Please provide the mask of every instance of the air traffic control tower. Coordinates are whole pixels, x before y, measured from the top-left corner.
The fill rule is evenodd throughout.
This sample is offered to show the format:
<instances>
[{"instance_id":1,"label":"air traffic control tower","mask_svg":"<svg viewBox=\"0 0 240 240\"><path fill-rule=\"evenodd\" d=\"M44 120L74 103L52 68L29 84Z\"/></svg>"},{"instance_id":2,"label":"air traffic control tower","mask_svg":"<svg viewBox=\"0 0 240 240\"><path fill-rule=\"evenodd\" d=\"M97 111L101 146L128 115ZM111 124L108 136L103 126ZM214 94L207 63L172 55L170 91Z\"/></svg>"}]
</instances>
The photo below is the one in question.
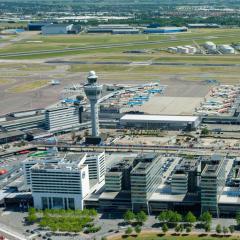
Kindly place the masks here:
<instances>
[{"instance_id":1,"label":"air traffic control tower","mask_svg":"<svg viewBox=\"0 0 240 240\"><path fill-rule=\"evenodd\" d=\"M90 71L88 76L87 79L88 82L84 85L84 90L86 95L89 100L91 108L91 120L92 130L92 134L91 136L86 138L86 142L90 144L98 144L101 142L101 138L99 132L99 126L98 107L98 100L100 99L102 91L102 85L98 84L97 81L98 77L94 71Z\"/></svg>"}]
</instances>

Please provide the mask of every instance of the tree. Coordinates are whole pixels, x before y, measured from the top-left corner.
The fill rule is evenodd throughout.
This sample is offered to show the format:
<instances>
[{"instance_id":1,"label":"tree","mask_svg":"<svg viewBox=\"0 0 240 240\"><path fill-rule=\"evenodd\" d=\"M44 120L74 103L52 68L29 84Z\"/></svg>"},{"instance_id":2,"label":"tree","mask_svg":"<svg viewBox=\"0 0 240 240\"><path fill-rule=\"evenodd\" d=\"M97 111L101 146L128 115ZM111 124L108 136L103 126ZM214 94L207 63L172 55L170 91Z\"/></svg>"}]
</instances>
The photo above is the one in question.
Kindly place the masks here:
<instances>
[{"instance_id":1,"label":"tree","mask_svg":"<svg viewBox=\"0 0 240 240\"><path fill-rule=\"evenodd\" d=\"M180 232L180 225L177 225L175 228L175 232L178 232L176 233Z\"/></svg>"},{"instance_id":2,"label":"tree","mask_svg":"<svg viewBox=\"0 0 240 240\"><path fill-rule=\"evenodd\" d=\"M205 232L210 232L211 228L211 227L210 223L205 223L204 228Z\"/></svg>"},{"instance_id":3,"label":"tree","mask_svg":"<svg viewBox=\"0 0 240 240\"><path fill-rule=\"evenodd\" d=\"M186 232L189 233L193 230L192 229L189 225L186 229Z\"/></svg>"},{"instance_id":4,"label":"tree","mask_svg":"<svg viewBox=\"0 0 240 240\"><path fill-rule=\"evenodd\" d=\"M142 226L137 225L134 230L136 230L134 231L138 234L140 234L142 230L141 227Z\"/></svg>"},{"instance_id":5,"label":"tree","mask_svg":"<svg viewBox=\"0 0 240 240\"><path fill-rule=\"evenodd\" d=\"M239 226L240 224L240 215L239 211L236 215L236 221Z\"/></svg>"},{"instance_id":6,"label":"tree","mask_svg":"<svg viewBox=\"0 0 240 240\"><path fill-rule=\"evenodd\" d=\"M196 222L196 218L194 214L193 213L189 211L185 217L185 221L191 224L195 223Z\"/></svg>"},{"instance_id":7,"label":"tree","mask_svg":"<svg viewBox=\"0 0 240 240\"><path fill-rule=\"evenodd\" d=\"M163 224L162 229L162 230L165 234L168 230L168 228L167 224Z\"/></svg>"},{"instance_id":8,"label":"tree","mask_svg":"<svg viewBox=\"0 0 240 240\"><path fill-rule=\"evenodd\" d=\"M182 221L182 217L181 214L180 214L176 212L172 212L170 215L169 222L178 223L176 222L181 222Z\"/></svg>"},{"instance_id":9,"label":"tree","mask_svg":"<svg viewBox=\"0 0 240 240\"><path fill-rule=\"evenodd\" d=\"M31 223L33 223L37 221L37 217L36 214L29 214L27 218L27 221Z\"/></svg>"},{"instance_id":10,"label":"tree","mask_svg":"<svg viewBox=\"0 0 240 240\"><path fill-rule=\"evenodd\" d=\"M223 233L226 234L230 231L229 230L228 228L224 226L223 229Z\"/></svg>"},{"instance_id":11,"label":"tree","mask_svg":"<svg viewBox=\"0 0 240 240\"><path fill-rule=\"evenodd\" d=\"M142 223L146 222L147 220L147 216L145 212L144 211L140 211L140 212L136 214L135 218L137 222Z\"/></svg>"},{"instance_id":12,"label":"tree","mask_svg":"<svg viewBox=\"0 0 240 240\"><path fill-rule=\"evenodd\" d=\"M170 222L175 223L180 222L182 221L182 217L180 213L176 212L169 210L170 211L165 211L161 212L159 216L158 215L158 220L161 222Z\"/></svg>"},{"instance_id":13,"label":"tree","mask_svg":"<svg viewBox=\"0 0 240 240\"><path fill-rule=\"evenodd\" d=\"M219 235L222 231L222 228L220 224L219 223L216 227L216 231Z\"/></svg>"},{"instance_id":14,"label":"tree","mask_svg":"<svg viewBox=\"0 0 240 240\"><path fill-rule=\"evenodd\" d=\"M164 222L168 220L167 217L167 211L163 211L158 215L157 219L158 217L159 222Z\"/></svg>"},{"instance_id":15,"label":"tree","mask_svg":"<svg viewBox=\"0 0 240 240\"><path fill-rule=\"evenodd\" d=\"M130 235L133 231L134 230L130 227L128 227L125 232L125 234Z\"/></svg>"},{"instance_id":16,"label":"tree","mask_svg":"<svg viewBox=\"0 0 240 240\"><path fill-rule=\"evenodd\" d=\"M126 211L123 217L125 222L128 222L130 224L133 219L134 221L135 215L132 211L128 210L129 211Z\"/></svg>"},{"instance_id":17,"label":"tree","mask_svg":"<svg viewBox=\"0 0 240 240\"><path fill-rule=\"evenodd\" d=\"M180 232L183 232L184 231L184 227L181 223L179 226L180 230Z\"/></svg>"},{"instance_id":18,"label":"tree","mask_svg":"<svg viewBox=\"0 0 240 240\"><path fill-rule=\"evenodd\" d=\"M211 223L212 219L212 215L208 212L204 212L200 217L200 220L204 223Z\"/></svg>"},{"instance_id":19,"label":"tree","mask_svg":"<svg viewBox=\"0 0 240 240\"><path fill-rule=\"evenodd\" d=\"M229 230L231 234L234 233L235 229L234 226L231 225L229 228Z\"/></svg>"},{"instance_id":20,"label":"tree","mask_svg":"<svg viewBox=\"0 0 240 240\"><path fill-rule=\"evenodd\" d=\"M207 128L203 128L201 131L201 134L206 135L210 134L209 133L209 130Z\"/></svg>"}]
</instances>

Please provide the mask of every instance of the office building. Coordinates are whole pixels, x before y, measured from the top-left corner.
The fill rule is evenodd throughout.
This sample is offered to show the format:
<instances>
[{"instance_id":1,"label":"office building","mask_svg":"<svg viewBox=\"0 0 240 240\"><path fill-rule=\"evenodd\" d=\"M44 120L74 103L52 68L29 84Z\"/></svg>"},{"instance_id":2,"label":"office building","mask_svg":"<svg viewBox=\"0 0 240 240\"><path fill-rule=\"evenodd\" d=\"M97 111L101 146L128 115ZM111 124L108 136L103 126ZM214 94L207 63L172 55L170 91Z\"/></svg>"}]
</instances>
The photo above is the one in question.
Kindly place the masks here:
<instances>
[{"instance_id":1,"label":"office building","mask_svg":"<svg viewBox=\"0 0 240 240\"><path fill-rule=\"evenodd\" d=\"M173 174L171 184L171 192L174 194L186 194L188 191L188 174L189 173L183 172L178 171Z\"/></svg>"},{"instance_id":2,"label":"office building","mask_svg":"<svg viewBox=\"0 0 240 240\"><path fill-rule=\"evenodd\" d=\"M86 159L86 154L83 154L78 162L65 159L57 164L47 164L39 163L35 165L31 168L31 186L33 199L34 203L34 207L38 209L54 208L65 209L78 209L83 210L84 206L84 198L89 194L90 190L88 169L88 165L84 164L84 162Z\"/></svg>"},{"instance_id":3,"label":"office building","mask_svg":"<svg viewBox=\"0 0 240 240\"><path fill-rule=\"evenodd\" d=\"M122 161L123 162L118 163L115 165L110 169L108 171L106 174L105 181L105 190L109 192L118 192L123 190L128 191L132 190L131 189L131 182L130 177L131 171L136 164L137 162L138 161L134 158L127 158Z\"/></svg>"},{"instance_id":4,"label":"office building","mask_svg":"<svg viewBox=\"0 0 240 240\"><path fill-rule=\"evenodd\" d=\"M102 182L105 178L106 171L105 156L105 152L100 152L102 153L88 153L85 160L84 164L88 165L89 173L89 179L97 180L98 183Z\"/></svg>"},{"instance_id":5,"label":"office building","mask_svg":"<svg viewBox=\"0 0 240 240\"><path fill-rule=\"evenodd\" d=\"M161 167L163 166L164 162L161 156L162 155L152 154L146 154L138 156L137 161L139 161L137 165L135 166L131 172L131 195L132 207L135 211L144 209L148 211L149 211L148 202L151 196L156 190L160 184L162 180L162 171Z\"/></svg>"},{"instance_id":6,"label":"office building","mask_svg":"<svg viewBox=\"0 0 240 240\"><path fill-rule=\"evenodd\" d=\"M198 190L200 179L199 175L200 171L200 163L199 159L183 159L179 165L176 168L172 176L171 185L171 189L172 193L178 193L186 194L187 192L192 193L196 193Z\"/></svg>"},{"instance_id":7,"label":"office building","mask_svg":"<svg viewBox=\"0 0 240 240\"><path fill-rule=\"evenodd\" d=\"M23 167L25 183L29 189L30 187L31 189L31 167L32 167L36 164L40 163L41 164L56 164L62 160L62 159L55 148L53 148L46 151L38 152L27 157L23 162Z\"/></svg>"},{"instance_id":8,"label":"office building","mask_svg":"<svg viewBox=\"0 0 240 240\"><path fill-rule=\"evenodd\" d=\"M225 172L226 163L225 158L224 158L220 156L213 156L209 161L205 160L202 164L204 165L202 166L203 170L201 174L201 180L200 184L201 190L201 211L203 212L208 211L217 216L219 216L218 202L224 188L226 179Z\"/></svg>"},{"instance_id":9,"label":"office building","mask_svg":"<svg viewBox=\"0 0 240 240\"><path fill-rule=\"evenodd\" d=\"M45 113L45 123L46 129L50 131L51 132L62 130L70 130L70 131L79 127L80 122L81 118L81 110L82 109L77 106L65 106L64 105L54 108L47 109Z\"/></svg>"}]
</instances>

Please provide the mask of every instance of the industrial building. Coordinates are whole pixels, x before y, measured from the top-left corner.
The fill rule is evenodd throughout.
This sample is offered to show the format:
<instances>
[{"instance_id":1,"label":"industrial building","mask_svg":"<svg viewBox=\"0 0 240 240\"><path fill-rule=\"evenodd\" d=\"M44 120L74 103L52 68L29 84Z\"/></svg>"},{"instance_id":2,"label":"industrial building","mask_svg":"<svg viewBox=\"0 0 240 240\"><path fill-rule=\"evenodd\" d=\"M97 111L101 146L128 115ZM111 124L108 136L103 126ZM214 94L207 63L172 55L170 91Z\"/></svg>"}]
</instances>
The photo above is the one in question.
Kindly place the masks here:
<instances>
[{"instance_id":1,"label":"industrial building","mask_svg":"<svg viewBox=\"0 0 240 240\"><path fill-rule=\"evenodd\" d=\"M235 54L235 49L229 45L223 44L225 45L219 45L218 48L221 53L226 54Z\"/></svg>"},{"instance_id":2,"label":"industrial building","mask_svg":"<svg viewBox=\"0 0 240 240\"><path fill-rule=\"evenodd\" d=\"M188 30L188 28L186 27L161 27L159 28L147 28L143 30L143 33L146 34L167 34L176 33L187 32Z\"/></svg>"},{"instance_id":3,"label":"industrial building","mask_svg":"<svg viewBox=\"0 0 240 240\"><path fill-rule=\"evenodd\" d=\"M47 109L45 113L45 128L51 132L68 130L70 129L70 130L78 128L82 120L81 119L82 108L78 106L68 106L63 105Z\"/></svg>"},{"instance_id":4,"label":"industrial building","mask_svg":"<svg viewBox=\"0 0 240 240\"><path fill-rule=\"evenodd\" d=\"M28 24L28 30L31 31L40 31L43 29L41 28L45 26L53 23L49 22L31 22L29 23Z\"/></svg>"},{"instance_id":5,"label":"industrial building","mask_svg":"<svg viewBox=\"0 0 240 240\"><path fill-rule=\"evenodd\" d=\"M41 29L43 35L50 35L67 34L75 34L79 33L81 28L72 24L47 24L49 25L44 25Z\"/></svg>"},{"instance_id":6,"label":"industrial building","mask_svg":"<svg viewBox=\"0 0 240 240\"><path fill-rule=\"evenodd\" d=\"M198 23L194 24L187 24L187 27L190 28L218 28L222 27L218 24L210 23Z\"/></svg>"},{"instance_id":7,"label":"industrial building","mask_svg":"<svg viewBox=\"0 0 240 240\"><path fill-rule=\"evenodd\" d=\"M38 209L49 209L53 208L68 209L78 209L83 210L84 206L83 202L85 197L89 194L90 190L89 178L88 165L84 164L86 157L84 153L78 162L67 160L65 159L57 164L42 164L38 163L31 168L31 187L34 204L34 207Z\"/></svg>"},{"instance_id":8,"label":"industrial building","mask_svg":"<svg viewBox=\"0 0 240 240\"><path fill-rule=\"evenodd\" d=\"M127 24L104 24L94 27L89 27L87 30L88 33L102 33L119 34L136 34L140 33L140 30Z\"/></svg>"},{"instance_id":9,"label":"industrial building","mask_svg":"<svg viewBox=\"0 0 240 240\"><path fill-rule=\"evenodd\" d=\"M199 126L201 122L201 118L197 116L169 116L153 115L125 114L120 120L120 124L122 127L129 128L133 128L154 129L166 129L170 130L187 129L191 130L195 129Z\"/></svg>"}]
</instances>

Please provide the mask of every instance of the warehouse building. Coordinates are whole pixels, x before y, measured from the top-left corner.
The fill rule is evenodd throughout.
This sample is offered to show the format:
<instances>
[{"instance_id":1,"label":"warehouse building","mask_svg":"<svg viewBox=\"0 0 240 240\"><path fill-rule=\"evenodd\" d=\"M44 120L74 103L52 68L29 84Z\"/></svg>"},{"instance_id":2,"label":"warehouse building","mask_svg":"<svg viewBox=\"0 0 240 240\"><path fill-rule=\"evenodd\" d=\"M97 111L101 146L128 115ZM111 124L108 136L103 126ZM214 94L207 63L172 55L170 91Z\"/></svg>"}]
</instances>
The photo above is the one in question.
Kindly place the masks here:
<instances>
[{"instance_id":1,"label":"warehouse building","mask_svg":"<svg viewBox=\"0 0 240 240\"><path fill-rule=\"evenodd\" d=\"M209 23L198 23L194 24L187 24L187 27L190 28L220 28L220 25L219 24Z\"/></svg>"},{"instance_id":2,"label":"warehouse building","mask_svg":"<svg viewBox=\"0 0 240 240\"><path fill-rule=\"evenodd\" d=\"M129 114L125 114L120 120L120 124L122 127L129 128L133 128L154 129L158 129L177 130L181 129L186 130L191 130L195 129L200 125L201 121L201 120L199 116L178 116L156 115L149 115Z\"/></svg>"},{"instance_id":3,"label":"warehouse building","mask_svg":"<svg viewBox=\"0 0 240 240\"><path fill-rule=\"evenodd\" d=\"M162 28L147 28L143 30L143 33L146 34L167 34L176 33L187 32L188 30L188 28L186 27L164 27Z\"/></svg>"},{"instance_id":4,"label":"warehouse building","mask_svg":"<svg viewBox=\"0 0 240 240\"><path fill-rule=\"evenodd\" d=\"M87 30L88 33L102 33L119 34L138 34L140 32L139 29L138 29L127 24L102 24L104 25L99 25L95 27L89 27Z\"/></svg>"},{"instance_id":5,"label":"warehouse building","mask_svg":"<svg viewBox=\"0 0 240 240\"><path fill-rule=\"evenodd\" d=\"M75 34L79 33L81 28L76 26L72 24L47 24L49 25L44 25L41 30L43 35L47 35L68 34Z\"/></svg>"},{"instance_id":6,"label":"warehouse building","mask_svg":"<svg viewBox=\"0 0 240 240\"><path fill-rule=\"evenodd\" d=\"M29 23L28 24L28 30L31 31L40 31L43 29L41 28L45 26L53 23L48 22L31 22Z\"/></svg>"}]
</instances>

